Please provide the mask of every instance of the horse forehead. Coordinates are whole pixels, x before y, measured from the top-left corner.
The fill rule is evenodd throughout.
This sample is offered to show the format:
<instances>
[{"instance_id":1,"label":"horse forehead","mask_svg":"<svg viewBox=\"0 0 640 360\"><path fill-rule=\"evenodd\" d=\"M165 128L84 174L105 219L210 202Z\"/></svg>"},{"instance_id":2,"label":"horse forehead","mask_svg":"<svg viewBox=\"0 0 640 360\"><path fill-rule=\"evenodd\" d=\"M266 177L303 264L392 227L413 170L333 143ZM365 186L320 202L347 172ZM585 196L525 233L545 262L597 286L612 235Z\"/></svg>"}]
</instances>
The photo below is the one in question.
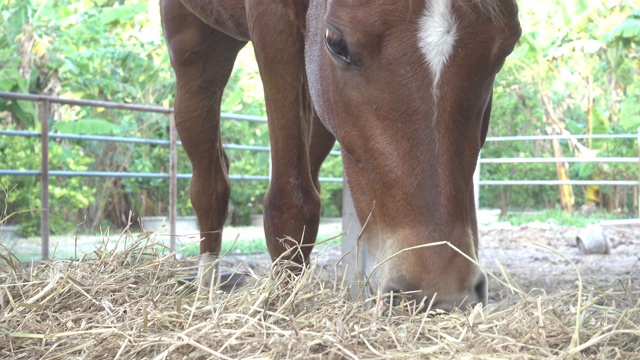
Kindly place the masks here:
<instances>
[{"instance_id":1,"label":"horse forehead","mask_svg":"<svg viewBox=\"0 0 640 360\"><path fill-rule=\"evenodd\" d=\"M460 7L469 9L473 7L474 11L468 12L462 16L474 16L481 15L489 17L495 22L501 22L513 12L517 12L517 0L327 0L327 9L336 9L334 11L352 19L357 18L367 20L372 20L378 18L400 18L405 17L407 21L415 14L419 14L426 9L442 9L445 7Z\"/></svg>"},{"instance_id":2,"label":"horse forehead","mask_svg":"<svg viewBox=\"0 0 640 360\"><path fill-rule=\"evenodd\" d=\"M328 17L339 19L351 25L357 25L358 27L376 29L382 25L391 25L400 22L410 22L430 0L327 0Z\"/></svg>"},{"instance_id":3,"label":"horse forehead","mask_svg":"<svg viewBox=\"0 0 640 360\"><path fill-rule=\"evenodd\" d=\"M442 72L452 53L456 42L458 38L458 20L454 13L452 0L431 0L424 10L419 21L418 45L429 67L434 78L433 85L434 88L438 86Z\"/></svg>"}]
</instances>

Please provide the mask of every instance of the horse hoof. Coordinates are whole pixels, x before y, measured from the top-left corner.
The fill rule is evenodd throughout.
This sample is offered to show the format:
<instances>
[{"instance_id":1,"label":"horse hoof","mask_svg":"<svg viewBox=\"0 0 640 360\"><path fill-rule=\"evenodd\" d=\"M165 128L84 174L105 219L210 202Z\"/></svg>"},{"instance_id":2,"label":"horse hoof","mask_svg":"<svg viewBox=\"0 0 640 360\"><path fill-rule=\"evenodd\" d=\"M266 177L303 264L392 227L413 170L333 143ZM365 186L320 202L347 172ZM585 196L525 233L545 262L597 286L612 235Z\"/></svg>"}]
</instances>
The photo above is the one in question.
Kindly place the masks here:
<instances>
[{"instance_id":1,"label":"horse hoof","mask_svg":"<svg viewBox=\"0 0 640 360\"><path fill-rule=\"evenodd\" d=\"M610 248L609 243L602 227L598 224L590 224L576 236L576 243L581 254L610 254Z\"/></svg>"},{"instance_id":2,"label":"horse hoof","mask_svg":"<svg viewBox=\"0 0 640 360\"><path fill-rule=\"evenodd\" d=\"M220 275L220 284L218 289L226 293L230 292L236 288L241 287L246 281L246 277L250 274L236 271L223 271ZM194 291L200 282L198 275L194 275L181 278L177 280L178 285L181 286L192 287Z\"/></svg>"},{"instance_id":3,"label":"horse hoof","mask_svg":"<svg viewBox=\"0 0 640 360\"><path fill-rule=\"evenodd\" d=\"M191 276L180 278L177 280L178 285L181 286L195 286L195 285L197 281L197 275L192 275L194 276Z\"/></svg>"}]
</instances>

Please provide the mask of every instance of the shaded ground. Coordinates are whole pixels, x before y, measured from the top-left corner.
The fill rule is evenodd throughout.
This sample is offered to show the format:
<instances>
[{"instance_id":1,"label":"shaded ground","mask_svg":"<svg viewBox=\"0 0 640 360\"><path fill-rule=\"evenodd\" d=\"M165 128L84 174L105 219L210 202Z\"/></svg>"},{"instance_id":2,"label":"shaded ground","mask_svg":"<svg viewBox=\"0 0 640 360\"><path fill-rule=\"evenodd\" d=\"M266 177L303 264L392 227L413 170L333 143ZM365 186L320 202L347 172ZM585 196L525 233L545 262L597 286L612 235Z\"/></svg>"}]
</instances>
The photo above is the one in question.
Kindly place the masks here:
<instances>
[{"instance_id":1,"label":"shaded ground","mask_svg":"<svg viewBox=\"0 0 640 360\"><path fill-rule=\"evenodd\" d=\"M576 290L578 276L572 265L562 257L533 243L539 243L546 245L568 257L578 268L584 285L589 288L608 288L622 289L626 286L633 290L640 287L640 227L622 226L604 228L611 247L611 253L607 255L582 255L576 245L576 236L581 229L542 223L534 223L520 227L503 226L497 225L481 229L481 262L494 272L499 273L496 259L501 262L515 281L527 292L540 288L548 293L555 293L569 289ZM508 292L494 281L490 281L490 293L494 300L508 298Z\"/></svg>"},{"instance_id":2,"label":"shaded ground","mask_svg":"<svg viewBox=\"0 0 640 360\"><path fill-rule=\"evenodd\" d=\"M578 277L575 270L567 260L549 250L534 244L538 243L548 246L569 258L579 269L584 285L589 288L624 290L625 286L632 290L640 289L640 226L609 226L604 228L610 243L611 253L607 255L581 255L574 240L581 229L537 222L517 227L506 223L497 223L480 226L480 261L487 269L503 279L498 262L502 264L512 278L526 293L543 291L551 295L566 290L576 290ZM318 245L313 251L318 263L332 279L335 273L342 274L344 268L339 261L342 256L340 245ZM271 262L267 253L252 255L228 254L223 260L223 266L229 268L246 267L259 274L265 273ZM512 303L519 298L491 277L489 283L490 303ZM32 254L37 258L40 252L39 239L28 239L4 244L22 257L26 254ZM72 258L76 247L73 235L65 238L52 239L52 253L56 247L57 258ZM225 233L225 242L231 242L237 237L248 239L263 238L262 228L229 229ZM79 236L76 254L93 251L100 242L100 237ZM321 240L340 233L340 224L324 224L321 230ZM197 243L196 232L190 236L183 236L179 244ZM111 234L109 248L114 245L119 234ZM158 234L158 241L167 241Z\"/></svg>"},{"instance_id":3,"label":"shaded ground","mask_svg":"<svg viewBox=\"0 0 640 360\"><path fill-rule=\"evenodd\" d=\"M502 264L514 281L527 293L544 291L549 294L559 293L565 290L576 290L578 276L572 265L566 259L534 243L541 243L565 255L578 267L585 288L640 290L640 226L609 226L604 228L611 247L611 253L607 255L582 255L576 245L576 236L581 229L538 222L516 227L504 222L480 227L480 261L487 269L503 279L498 262ZM267 254L251 255L229 255L224 262L225 267L233 268L242 263L258 272L263 271L271 264ZM340 246L320 247L313 250L317 258L317 263L331 273L342 255ZM490 278L489 284L490 302L502 302L506 304L517 300L505 286ZM338 264L338 271L344 269Z\"/></svg>"}]
</instances>

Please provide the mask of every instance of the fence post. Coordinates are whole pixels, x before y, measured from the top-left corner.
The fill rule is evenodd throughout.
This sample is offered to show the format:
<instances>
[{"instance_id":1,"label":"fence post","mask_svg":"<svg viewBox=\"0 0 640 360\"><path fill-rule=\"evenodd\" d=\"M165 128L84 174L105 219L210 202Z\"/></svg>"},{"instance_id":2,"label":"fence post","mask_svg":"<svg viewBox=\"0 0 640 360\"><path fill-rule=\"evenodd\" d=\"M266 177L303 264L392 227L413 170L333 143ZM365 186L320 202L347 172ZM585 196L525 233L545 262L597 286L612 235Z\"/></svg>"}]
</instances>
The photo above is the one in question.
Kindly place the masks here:
<instances>
[{"instance_id":1,"label":"fence post","mask_svg":"<svg viewBox=\"0 0 640 360\"><path fill-rule=\"evenodd\" d=\"M364 262L366 258L365 255L366 249L363 244L358 245L358 236L361 230L361 226L357 217L345 173L343 184L342 222L343 232L342 252L343 256L343 262L348 268L346 275L346 283L352 298L356 300L362 287L362 283L366 267Z\"/></svg>"},{"instance_id":2,"label":"fence post","mask_svg":"<svg viewBox=\"0 0 640 360\"><path fill-rule=\"evenodd\" d=\"M178 158L177 153L177 133L175 123L174 113L173 111L169 113L170 125L170 185L169 183L170 191L169 210L170 224L169 228L170 232L170 251L172 252L176 251L176 228L177 206L177 162Z\"/></svg>"},{"instance_id":3,"label":"fence post","mask_svg":"<svg viewBox=\"0 0 640 360\"><path fill-rule=\"evenodd\" d=\"M50 227L49 220L50 216L49 205L49 129L49 112L50 104L48 100L40 101L41 146L41 170L40 174L41 180L41 205L42 209L41 214L41 256L43 260L49 260L49 245Z\"/></svg>"},{"instance_id":4,"label":"fence post","mask_svg":"<svg viewBox=\"0 0 640 360\"><path fill-rule=\"evenodd\" d=\"M481 150L478 155L478 156L476 167L473 176L474 197L476 213L477 213L479 209L480 187L479 183L480 183L480 170L481 162L480 164L481 156Z\"/></svg>"}]
</instances>

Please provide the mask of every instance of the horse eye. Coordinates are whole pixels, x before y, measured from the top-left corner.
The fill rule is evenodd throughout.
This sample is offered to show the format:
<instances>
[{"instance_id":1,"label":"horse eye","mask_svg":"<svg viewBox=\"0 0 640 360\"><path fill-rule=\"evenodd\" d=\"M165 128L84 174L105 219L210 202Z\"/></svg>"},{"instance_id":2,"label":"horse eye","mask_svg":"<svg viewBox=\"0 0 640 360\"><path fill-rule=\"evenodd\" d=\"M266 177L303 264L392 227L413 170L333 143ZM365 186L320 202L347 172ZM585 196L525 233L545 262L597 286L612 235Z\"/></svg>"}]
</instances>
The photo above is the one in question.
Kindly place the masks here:
<instances>
[{"instance_id":1,"label":"horse eye","mask_svg":"<svg viewBox=\"0 0 640 360\"><path fill-rule=\"evenodd\" d=\"M344 39L340 35L335 32L331 30L327 29L325 35L325 42L326 46L330 53L340 60L348 64L353 64L354 61L349 51L348 45Z\"/></svg>"}]
</instances>

